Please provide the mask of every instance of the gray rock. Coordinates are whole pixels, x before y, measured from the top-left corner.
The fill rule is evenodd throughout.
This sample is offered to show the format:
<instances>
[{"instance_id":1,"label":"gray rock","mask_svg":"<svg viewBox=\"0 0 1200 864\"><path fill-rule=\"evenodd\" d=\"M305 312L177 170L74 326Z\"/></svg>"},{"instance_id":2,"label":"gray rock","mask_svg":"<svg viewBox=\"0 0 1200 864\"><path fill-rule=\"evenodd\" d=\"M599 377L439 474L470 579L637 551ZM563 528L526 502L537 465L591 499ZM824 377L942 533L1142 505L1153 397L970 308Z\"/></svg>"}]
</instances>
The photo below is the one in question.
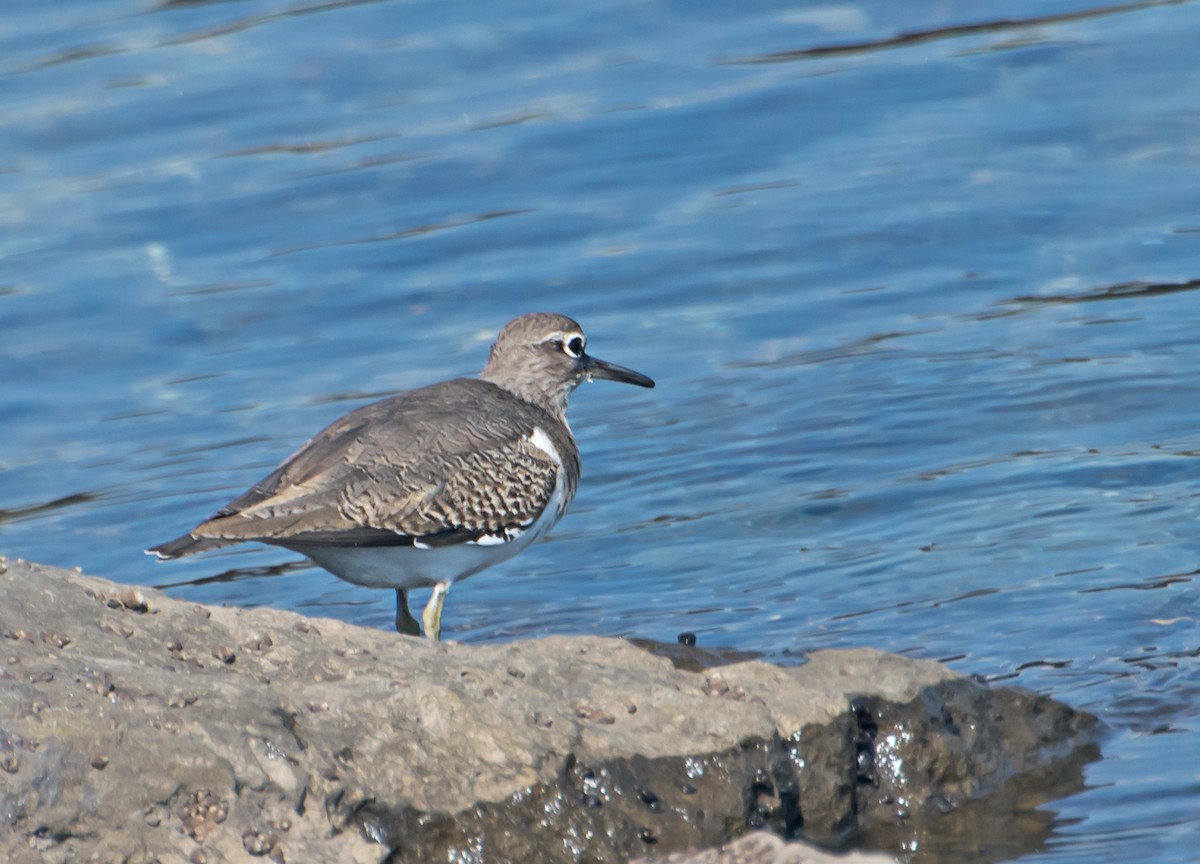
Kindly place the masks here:
<instances>
[{"instance_id":1,"label":"gray rock","mask_svg":"<svg viewBox=\"0 0 1200 864\"><path fill-rule=\"evenodd\" d=\"M621 640L575 637L483 646L439 644L270 609L240 610L199 605L49 567L8 560L0 563L0 809L0 858L11 861L150 860L399 861L614 861L720 844L758 827L836 847L862 843L891 851L983 844L993 835L1034 845L1044 838L1015 831L1015 812L1079 787L1082 761L1095 757L1096 720L1043 697L981 686L939 665L867 650L814 652L807 665L787 669L755 661L692 672Z\"/></svg>"},{"instance_id":2,"label":"gray rock","mask_svg":"<svg viewBox=\"0 0 1200 864\"><path fill-rule=\"evenodd\" d=\"M786 843L774 835L759 830L716 849L674 853L663 858L653 859L641 858L636 864L656 860L665 864L896 864L897 859L881 853L850 852L841 854L830 853L805 843L795 842Z\"/></svg>"}]
</instances>

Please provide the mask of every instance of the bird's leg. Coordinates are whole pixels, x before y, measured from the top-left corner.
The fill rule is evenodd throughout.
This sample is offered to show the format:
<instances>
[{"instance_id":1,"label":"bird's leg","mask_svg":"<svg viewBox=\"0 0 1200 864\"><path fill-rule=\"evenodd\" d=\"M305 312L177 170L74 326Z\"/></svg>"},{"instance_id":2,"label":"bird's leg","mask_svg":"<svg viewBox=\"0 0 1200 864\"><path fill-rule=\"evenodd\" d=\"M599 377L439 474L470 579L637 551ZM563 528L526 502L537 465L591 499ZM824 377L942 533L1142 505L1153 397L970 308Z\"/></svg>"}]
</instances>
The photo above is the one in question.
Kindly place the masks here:
<instances>
[{"instance_id":1,"label":"bird's leg","mask_svg":"<svg viewBox=\"0 0 1200 864\"><path fill-rule=\"evenodd\" d=\"M434 641L440 641L441 622L442 610L445 599L451 583L447 581L440 581L435 584L431 595L422 615L425 637Z\"/></svg>"},{"instance_id":2,"label":"bird's leg","mask_svg":"<svg viewBox=\"0 0 1200 864\"><path fill-rule=\"evenodd\" d=\"M410 613L405 590L396 588L396 605L395 628L402 635L421 636L421 630L420 626Z\"/></svg>"}]
</instances>

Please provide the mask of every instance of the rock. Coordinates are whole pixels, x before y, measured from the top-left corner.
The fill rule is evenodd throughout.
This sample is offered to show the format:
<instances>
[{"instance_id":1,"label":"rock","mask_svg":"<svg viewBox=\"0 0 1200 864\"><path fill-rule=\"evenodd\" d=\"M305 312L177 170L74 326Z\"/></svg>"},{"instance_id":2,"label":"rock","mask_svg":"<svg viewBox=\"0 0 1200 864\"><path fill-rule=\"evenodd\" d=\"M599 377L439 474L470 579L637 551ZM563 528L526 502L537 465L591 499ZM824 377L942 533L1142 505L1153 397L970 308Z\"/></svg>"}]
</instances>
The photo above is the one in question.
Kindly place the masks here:
<instances>
[{"instance_id":1,"label":"rock","mask_svg":"<svg viewBox=\"0 0 1200 864\"><path fill-rule=\"evenodd\" d=\"M1082 763L1095 756L1095 719L1037 695L982 686L939 665L868 650L814 652L805 666L784 668L756 661L688 672L688 657L661 658L625 641L577 636L481 646L439 644L272 609L241 610L198 605L62 570L9 560L0 571L0 821L0 859L12 861L147 860L399 861L614 861L719 845L759 827L840 849L855 843L890 850L1042 842L1050 827L1013 815L1080 786Z\"/></svg>"},{"instance_id":2,"label":"rock","mask_svg":"<svg viewBox=\"0 0 1200 864\"><path fill-rule=\"evenodd\" d=\"M807 844L796 842L786 843L774 835L760 831L749 834L717 849L681 852L654 859L643 858L633 864L648 864L652 860L664 864L896 864L897 859L881 853L852 852L841 854L830 853Z\"/></svg>"}]
</instances>

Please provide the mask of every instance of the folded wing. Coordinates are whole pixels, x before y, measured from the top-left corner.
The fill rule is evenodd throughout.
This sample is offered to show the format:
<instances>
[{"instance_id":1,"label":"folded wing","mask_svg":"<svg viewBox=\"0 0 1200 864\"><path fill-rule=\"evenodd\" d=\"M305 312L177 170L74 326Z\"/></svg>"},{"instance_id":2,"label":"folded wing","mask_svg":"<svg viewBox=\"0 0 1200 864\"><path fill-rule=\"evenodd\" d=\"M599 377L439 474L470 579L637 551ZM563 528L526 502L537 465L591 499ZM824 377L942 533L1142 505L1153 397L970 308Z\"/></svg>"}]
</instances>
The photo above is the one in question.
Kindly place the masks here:
<instances>
[{"instance_id":1,"label":"folded wing","mask_svg":"<svg viewBox=\"0 0 1200 864\"><path fill-rule=\"evenodd\" d=\"M557 429L549 415L485 381L459 378L356 409L323 430L265 478L186 535L150 550L162 557L174 557L239 542L253 540L287 546L447 545L465 542L505 542L536 521L551 500L565 459L579 461L573 440L559 438L548 451L544 440L533 440L530 429Z\"/></svg>"}]
</instances>

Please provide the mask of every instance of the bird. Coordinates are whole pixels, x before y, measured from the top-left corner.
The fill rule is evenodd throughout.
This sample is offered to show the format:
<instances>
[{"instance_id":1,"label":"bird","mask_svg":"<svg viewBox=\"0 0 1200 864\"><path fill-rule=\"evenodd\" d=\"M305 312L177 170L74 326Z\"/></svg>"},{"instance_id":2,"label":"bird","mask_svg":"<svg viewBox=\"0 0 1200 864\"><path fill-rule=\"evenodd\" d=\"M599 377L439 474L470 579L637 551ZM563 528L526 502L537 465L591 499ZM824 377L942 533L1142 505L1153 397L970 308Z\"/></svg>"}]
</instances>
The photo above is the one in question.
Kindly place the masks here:
<instances>
[{"instance_id":1,"label":"bird","mask_svg":"<svg viewBox=\"0 0 1200 864\"><path fill-rule=\"evenodd\" d=\"M515 555L543 536L562 517L576 493L581 474L580 454L566 417L569 395L585 380L604 379L653 389L655 382L644 374L588 355L584 328L565 314L539 312L520 315L501 328L479 377L451 379L400 393L352 410L317 433L267 476L187 533L145 551L162 559L173 559L252 540L298 552L344 581L365 587L395 589L395 629L402 634L440 640L443 605L451 585ZM407 592L424 587L433 588L419 625L409 610Z\"/></svg>"}]
</instances>

